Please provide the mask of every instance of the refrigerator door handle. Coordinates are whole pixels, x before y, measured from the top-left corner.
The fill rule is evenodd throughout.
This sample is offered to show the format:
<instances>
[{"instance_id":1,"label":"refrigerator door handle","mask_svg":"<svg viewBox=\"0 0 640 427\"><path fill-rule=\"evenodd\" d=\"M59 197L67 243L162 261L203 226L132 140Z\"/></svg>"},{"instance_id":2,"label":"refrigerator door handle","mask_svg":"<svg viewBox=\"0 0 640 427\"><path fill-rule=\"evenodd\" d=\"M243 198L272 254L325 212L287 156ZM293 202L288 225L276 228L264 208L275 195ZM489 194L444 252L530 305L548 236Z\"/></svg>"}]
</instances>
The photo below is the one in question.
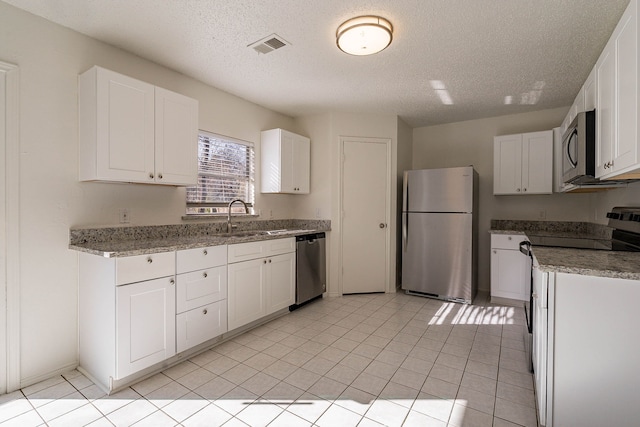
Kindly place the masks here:
<instances>
[{"instance_id":1,"label":"refrigerator door handle","mask_svg":"<svg viewBox=\"0 0 640 427\"><path fill-rule=\"evenodd\" d=\"M403 213L402 235L403 248L403 252L406 252L407 248L408 235L407 231L408 227L408 222L409 216L407 212Z\"/></svg>"},{"instance_id":2,"label":"refrigerator door handle","mask_svg":"<svg viewBox=\"0 0 640 427\"><path fill-rule=\"evenodd\" d=\"M406 171L404 172L403 181L403 204L402 211L407 213L408 209L408 172Z\"/></svg>"}]
</instances>

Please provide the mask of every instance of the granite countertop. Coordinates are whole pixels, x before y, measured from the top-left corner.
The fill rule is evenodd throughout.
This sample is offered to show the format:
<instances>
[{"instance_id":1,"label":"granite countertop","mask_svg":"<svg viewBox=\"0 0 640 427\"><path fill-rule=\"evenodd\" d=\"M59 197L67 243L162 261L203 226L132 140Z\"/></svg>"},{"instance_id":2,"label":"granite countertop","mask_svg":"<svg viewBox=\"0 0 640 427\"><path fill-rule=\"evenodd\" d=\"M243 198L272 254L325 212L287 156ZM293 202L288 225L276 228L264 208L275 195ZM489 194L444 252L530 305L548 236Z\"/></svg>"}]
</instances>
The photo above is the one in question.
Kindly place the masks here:
<instances>
[{"instance_id":1,"label":"granite countertop","mask_svg":"<svg viewBox=\"0 0 640 427\"><path fill-rule=\"evenodd\" d=\"M582 249L559 248L534 246L533 253L542 271L575 274L602 277L618 278L634 280L640 280L640 252L628 252Z\"/></svg>"},{"instance_id":2,"label":"granite countertop","mask_svg":"<svg viewBox=\"0 0 640 427\"><path fill-rule=\"evenodd\" d=\"M542 271L636 280L640 280L640 252L635 252L612 251L602 250L563 248L532 245L533 253ZM604 225L588 223L527 221L500 221L492 220L490 234L510 234L545 237L562 237L592 239L610 239L612 229Z\"/></svg>"},{"instance_id":3,"label":"granite countertop","mask_svg":"<svg viewBox=\"0 0 640 427\"><path fill-rule=\"evenodd\" d=\"M292 220L278 221L255 221L247 222L245 227L230 234L220 232L220 227L209 224L199 224L156 226L124 227L74 229L70 230L70 240L69 249L109 258L132 256L221 245L287 238L314 232L330 231L330 221L322 220L314 221ZM266 230L287 230L277 234L267 234Z\"/></svg>"}]
</instances>

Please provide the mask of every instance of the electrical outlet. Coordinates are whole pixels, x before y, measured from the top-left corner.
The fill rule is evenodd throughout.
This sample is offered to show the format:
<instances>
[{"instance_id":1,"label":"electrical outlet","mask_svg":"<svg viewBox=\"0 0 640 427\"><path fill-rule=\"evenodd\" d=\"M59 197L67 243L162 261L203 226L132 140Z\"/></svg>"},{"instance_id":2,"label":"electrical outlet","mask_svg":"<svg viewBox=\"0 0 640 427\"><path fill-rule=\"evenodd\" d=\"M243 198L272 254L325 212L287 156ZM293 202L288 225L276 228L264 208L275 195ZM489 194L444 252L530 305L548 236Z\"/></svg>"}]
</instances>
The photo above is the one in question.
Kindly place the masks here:
<instances>
[{"instance_id":1,"label":"electrical outlet","mask_svg":"<svg viewBox=\"0 0 640 427\"><path fill-rule=\"evenodd\" d=\"M269 218L273 218L273 210L269 209Z\"/></svg>"},{"instance_id":2,"label":"electrical outlet","mask_svg":"<svg viewBox=\"0 0 640 427\"><path fill-rule=\"evenodd\" d=\"M316 208L315 215L316 219L320 219L321 217L321 212L320 208Z\"/></svg>"},{"instance_id":3,"label":"electrical outlet","mask_svg":"<svg viewBox=\"0 0 640 427\"><path fill-rule=\"evenodd\" d=\"M121 208L119 211L119 219L120 223L130 223L130 210L127 208Z\"/></svg>"}]
</instances>

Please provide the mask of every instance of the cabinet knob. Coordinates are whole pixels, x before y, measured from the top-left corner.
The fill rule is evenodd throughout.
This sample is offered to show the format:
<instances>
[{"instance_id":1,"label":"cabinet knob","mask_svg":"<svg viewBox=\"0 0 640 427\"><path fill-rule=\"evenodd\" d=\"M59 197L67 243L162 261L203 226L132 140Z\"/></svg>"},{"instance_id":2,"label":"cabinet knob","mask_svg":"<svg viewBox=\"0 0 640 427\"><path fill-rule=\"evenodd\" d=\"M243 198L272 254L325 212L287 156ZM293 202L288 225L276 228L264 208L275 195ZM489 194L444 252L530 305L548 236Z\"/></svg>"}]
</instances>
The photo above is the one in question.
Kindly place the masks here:
<instances>
[{"instance_id":1,"label":"cabinet knob","mask_svg":"<svg viewBox=\"0 0 640 427\"><path fill-rule=\"evenodd\" d=\"M519 192L522 190L519 188L517 188L516 191Z\"/></svg>"},{"instance_id":2,"label":"cabinet knob","mask_svg":"<svg viewBox=\"0 0 640 427\"><path fill-rule=\"evenodd\" d=\"M208 311L207 309L203 309L203 315L205 315L209 312Z\"/></svg>"},{"instance_id":3,"label":"cabinet knob","mask_svg":"<svg viewBox=\"0 0 640 427\"><path fill-rule=\"evenodd\" d=\"M272 261L273 260L269 259L268 262L271 263Z\"/></svg>"},{"instance_id":4,"label":"cabinet knob","mask_svg":"<svg viewBox=\"0 0 640 427\"><path fill-rule=\"evenodd\" d=\"M209 277L208 276L208 275L205 271L203 274L204 279L205 278Z\"/></svg>"},{"instance_id":5,"label":"cabinet knob","mask_svg":"<svg viewBox=\"0 0 640 427\"><path fill-rule=\"evenodd\" d=\"M510 240L511 242L512 238L511 235L510 237L509 235L508 240Z\"/></svg>"},{"instance_id":6,"label":"cabinet knob","mask_svg":"<svg viewBox=\"0 0 640 427\"><path fill-rule=\"evenodd\" d=\"M169 282L171 284L169 285L174 285L175 283L175 279L171 278Z\"/></svg>"},{"instance_id":7,"label":"cabinet knob","mask_svg":"<svg viewBox=\"0 0 640 427\"><path fill-rule=\"evenodd\" d=\"M266 264L267 262L266 258L264 261L263 259L263 264Z\"/></svg>"},{"instance_id":8,"label":"cabinet knob","mask_svg":"<svg viewBox=\"0 0 640 427\"><path fill-rule=\"evenodd\" d=\"M525 188L524 187L523 192L526 192L528 190Z\"/></svg>"},{"instance_id":9,"label":"cabinet knob","mask_svg":"<svg viewBox=\"0 0 640 427\"><path fill-rule=\"evenodd\" d=\"M206 249L204 251L203 249L203 254L204 256L208 255L208 253Z\"/></svg>"},{"instance_id":10,"label":"cabinet knob","mask_svg":"<svg viewBox=\"0 0 640 427\"><path fill-rule=\"evenodd\" d=\"M492 253L497 254L497 251L495 250L492 251L494 252Z\"/></svg>"},{"instance_id":11,"label":"cabinet knob","mask_svg":"<svg viewBox=\"0 0 640 427\"><path fill-rule=\"evenodd\" d=\"M150 257L147 258L147 263L151 264L153 261L154 260Z\"/></svg>"},{"instance_id":12,"label":"cabinet knob","mask_svg":"<svg viewBox=\"0 0 640 427\"><path fill-rule=\"evenodd\" d=\"M149 178L152 179L154 178L154 174L153 173L149 173Z\"/></svg>"},{"instance_id":13,"label":"cabinet knob","mask_svg":"<svg viewBox=\"0 0 640 427\"><path fill-rule=\"evenodd\" d=\"M158 175L158 179L162 179L163 177L163 176L160 172Z\"/></svg>"}]
</instances>

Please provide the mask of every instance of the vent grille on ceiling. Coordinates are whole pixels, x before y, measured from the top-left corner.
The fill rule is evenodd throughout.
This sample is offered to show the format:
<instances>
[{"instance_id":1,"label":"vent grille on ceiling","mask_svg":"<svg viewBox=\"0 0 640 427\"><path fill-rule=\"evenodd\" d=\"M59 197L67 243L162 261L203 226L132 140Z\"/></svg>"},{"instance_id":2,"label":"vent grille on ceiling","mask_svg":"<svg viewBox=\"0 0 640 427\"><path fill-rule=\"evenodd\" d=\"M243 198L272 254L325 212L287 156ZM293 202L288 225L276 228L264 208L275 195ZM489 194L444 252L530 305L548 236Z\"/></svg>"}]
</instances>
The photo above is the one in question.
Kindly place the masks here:
<instances>
[{"instance_id":1,"label":"vent grille on ceiling","mask_svg":"<svg viewBox=\"0 0 640 427\"><path fill-rule=\"evenodd\" d=\"M269 53L275 50L283 47L289 45L289 43L279 36L275 34L269 36L247 46L252 48L259 53L264 54Z\"/></svg>"}]
</instances>

